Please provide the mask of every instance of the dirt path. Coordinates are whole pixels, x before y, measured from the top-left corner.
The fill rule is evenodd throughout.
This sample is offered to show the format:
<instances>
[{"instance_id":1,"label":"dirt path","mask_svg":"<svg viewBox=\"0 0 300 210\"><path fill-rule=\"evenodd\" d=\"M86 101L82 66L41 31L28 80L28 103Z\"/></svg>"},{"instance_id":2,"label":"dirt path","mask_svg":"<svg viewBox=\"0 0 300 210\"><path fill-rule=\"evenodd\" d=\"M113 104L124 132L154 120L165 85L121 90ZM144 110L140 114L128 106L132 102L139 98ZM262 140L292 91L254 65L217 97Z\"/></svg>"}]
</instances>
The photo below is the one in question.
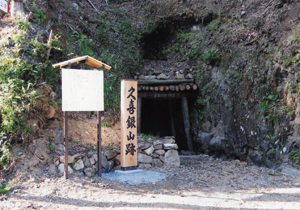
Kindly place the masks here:
<instances>
[{"instance_id":1,"label":"dirt path","mask_svg":"<svg viewBox=\"0 0 300 210\"><path fill-rule=\"evenodd\" d=\"M9 192L2 200L0 204L0 209L89 209L184 209L261 209L300 209L300 182L292 177L270 169L244 165L238 161L226 161L214 160L205 156L176 167L153 168L154 171L166 173L168 177L165 181L155 184L143 184L135 186L127 185L121 183L109 181L102 178L92 178L71 176L67 181L62 177L58 177L45 175L40 177L30 177L30 174L21 174L15 177L14 189Z\"/></svg>"}]
</instances>

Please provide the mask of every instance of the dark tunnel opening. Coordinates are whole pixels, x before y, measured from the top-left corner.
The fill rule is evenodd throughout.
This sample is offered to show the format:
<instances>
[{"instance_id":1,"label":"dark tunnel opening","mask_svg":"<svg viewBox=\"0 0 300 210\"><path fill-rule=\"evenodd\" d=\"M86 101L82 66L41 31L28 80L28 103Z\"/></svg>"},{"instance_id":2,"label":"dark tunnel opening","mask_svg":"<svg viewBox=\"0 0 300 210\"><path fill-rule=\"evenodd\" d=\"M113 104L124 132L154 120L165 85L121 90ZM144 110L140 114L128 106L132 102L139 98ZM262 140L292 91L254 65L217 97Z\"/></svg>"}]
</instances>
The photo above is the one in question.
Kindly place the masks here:
<instances>
[{"instance_id":1,"label":"dark tunnel opening","mask_svg":"<svg viewBox=\"0 0 300 210\"><path fill-rule=\"evenodd\" d=\"M150 134L150 135L162 137L167 136L174 136L179 151L184 150L188 150L187 138L185 132L183 118L182 114L181 99L152 99L142 98L141 123L141 133L146 134Z\"/></svg>"},{"instance_id":2,"label":"dark tunnel opening","mask_svg":"<svg viewBox=\"0 0 300 210\"><path fill-rule=\"evenodd\" d=\"M198 18L191 14L192 15L184 15L166 18L157 23L156 22L156 27L149 32L142 34L141 42L142 44L143 58L153 60L167 60L166 56L163 52L164 47L174 39L175 39L178 32L186 30L190 30L193 25L201 23L200 22L199 18Z\"/></svg>"}]
</instances>

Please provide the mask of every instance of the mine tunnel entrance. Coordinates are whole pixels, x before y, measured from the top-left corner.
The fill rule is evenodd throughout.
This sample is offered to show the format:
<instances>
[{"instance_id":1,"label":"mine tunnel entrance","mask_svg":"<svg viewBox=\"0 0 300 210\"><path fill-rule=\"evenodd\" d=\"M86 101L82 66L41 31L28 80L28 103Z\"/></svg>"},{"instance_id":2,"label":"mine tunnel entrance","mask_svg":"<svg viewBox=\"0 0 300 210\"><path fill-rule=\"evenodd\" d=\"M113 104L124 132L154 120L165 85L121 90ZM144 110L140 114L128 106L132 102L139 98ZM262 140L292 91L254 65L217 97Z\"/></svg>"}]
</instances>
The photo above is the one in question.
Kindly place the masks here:
<instances>
[{"instance_id":1,"label":"mine tunnel entrance","mask_svg":"<svg viewBox=\"0 0 300 210\"><path fill-rule=\"evenodd\" d=\"M189 80L169 80L161 81L157 80L143 81L138 80L138 132L144 134L162 137L167 136L174 136L179 151L185 150L193 151L193 146L190 121L190 115L189 111L197 95L197 84L193 83L193 79Z\"/></svg>"},{"instance_id":2,"label":"mine tunnel entrance","mask_svg":"<svg viewBox=\"0 0 300 210\"><path fill-rule=\"evenodd\" d=\"M154 136L161 136L159 137L168 136L174 136L177 144L180 150L188 150L187 137L184 129L184 125L182 113L181 100L179 99L151 99L144 98L142 101L141 120L142 118L141 125L141 132L145 134L150 134Z\"/></svg>"}]
</instances>

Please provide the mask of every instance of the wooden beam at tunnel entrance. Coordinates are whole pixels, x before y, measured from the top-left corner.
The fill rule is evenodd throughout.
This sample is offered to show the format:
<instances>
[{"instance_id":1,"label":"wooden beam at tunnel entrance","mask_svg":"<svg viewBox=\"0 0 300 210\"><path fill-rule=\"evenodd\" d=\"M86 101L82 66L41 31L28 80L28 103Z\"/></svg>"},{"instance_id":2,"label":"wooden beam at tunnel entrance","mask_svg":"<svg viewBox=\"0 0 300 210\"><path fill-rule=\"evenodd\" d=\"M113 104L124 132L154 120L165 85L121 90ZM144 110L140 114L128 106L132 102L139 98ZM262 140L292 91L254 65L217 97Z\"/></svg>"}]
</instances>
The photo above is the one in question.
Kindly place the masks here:
<instances>
[{"instance_id":1,"label":"wooden beam at tunnel entrance","mask_svg":"<svg viewBox=\"0 0 300 210\"><path fill-rule=\"evenodd\" d=\"M189 115L188 102L186 97L182 97L181 103L182 109L183 118L184 124L184 128L186 135L187 139L188 149L191 151L193 151L193 147L190 131L190 119Z\"/></svg>"}]
</instances>

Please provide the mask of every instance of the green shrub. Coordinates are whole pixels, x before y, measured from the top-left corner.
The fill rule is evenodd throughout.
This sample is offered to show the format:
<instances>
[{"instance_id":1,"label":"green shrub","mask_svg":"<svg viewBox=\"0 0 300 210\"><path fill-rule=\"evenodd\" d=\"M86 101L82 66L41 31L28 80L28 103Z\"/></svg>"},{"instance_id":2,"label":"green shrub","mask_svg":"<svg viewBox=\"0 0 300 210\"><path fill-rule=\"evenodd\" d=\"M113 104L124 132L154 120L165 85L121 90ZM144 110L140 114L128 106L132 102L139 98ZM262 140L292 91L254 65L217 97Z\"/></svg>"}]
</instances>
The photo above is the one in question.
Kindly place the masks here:
<instances>
[{"instance_id":1,"label":"green shrub","mask_svg":"<svg viewBox=\"0 0 300 210\"><path fill-rule=\"evenodd\" d=\"M203 53L202 58L205 61L213 64L220 60L222 55L220 51L215 47L214 47L212 48L211 48L207 51Z\"/></svg>"},{"instance_id":2,"label":"green shrub","mask_svg":"<svg viewBox=\"0 0 300 210\"><path fill-rule=\"evenodd\" d=\"M300 165L300 151L298 150L293 150L295 151L291 151L290 154L290 158L295 164Z\"/></svg>"}]
</instances>

